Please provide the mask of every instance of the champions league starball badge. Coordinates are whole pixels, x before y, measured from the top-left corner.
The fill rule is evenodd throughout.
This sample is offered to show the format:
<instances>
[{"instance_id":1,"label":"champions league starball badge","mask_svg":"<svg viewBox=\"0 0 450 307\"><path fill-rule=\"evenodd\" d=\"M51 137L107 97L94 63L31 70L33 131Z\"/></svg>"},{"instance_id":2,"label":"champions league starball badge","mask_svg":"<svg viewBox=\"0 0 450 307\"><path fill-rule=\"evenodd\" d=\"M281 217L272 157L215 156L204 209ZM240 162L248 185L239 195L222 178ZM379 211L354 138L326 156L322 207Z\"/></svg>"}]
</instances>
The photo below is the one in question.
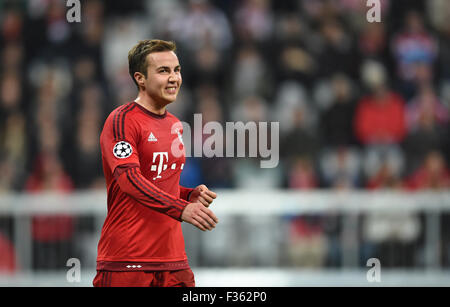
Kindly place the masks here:
<instances>
[{"instance_id":1,"label":"champions league starball badge","mask_svg":"<svg viewBox=\"0 0 450 307\"><path fill-rule=\"evenodd\" d=\"M115 157L122 159L124 158L128 158L132 153L132 147L129 143L124 141L119 141L121 142L116 143L113 149L113 153Z\"/></svg>"}]
</instances>

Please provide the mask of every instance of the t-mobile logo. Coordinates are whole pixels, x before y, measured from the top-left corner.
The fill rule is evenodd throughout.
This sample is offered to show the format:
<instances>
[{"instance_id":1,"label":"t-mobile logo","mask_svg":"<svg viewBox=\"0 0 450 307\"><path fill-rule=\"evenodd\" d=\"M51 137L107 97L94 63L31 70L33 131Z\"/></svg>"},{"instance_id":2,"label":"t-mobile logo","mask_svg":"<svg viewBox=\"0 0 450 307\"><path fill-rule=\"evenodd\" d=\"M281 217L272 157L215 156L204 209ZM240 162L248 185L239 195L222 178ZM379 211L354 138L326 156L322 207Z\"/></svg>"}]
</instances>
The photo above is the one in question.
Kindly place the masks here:
<instances>
[{"instance_id":1,"label":"t-mobile logo","mask_svg":"<svg viewBox=\"0 0 450 307\"><path fill-rule=\"evenodd\" d=\"M151 166L151 170L153 171L157 170L157 176L152 179L155 180L161 178L162 178L161 175L162 171L166 169L168 165L163 162L168 162L168 152L154 152L153 155L153 165ZM155 164L154 164L159 158L159 161L157 165Z\"/></svg>"},{"instance_id":2,"label":"t-mobile logo","mask_svg":"<svg viewBox=\"0 0 450 307\"><path fill-rule=\"evenodd\" d=\"M154 152L153 155L153 163L151 166L150 170L154 172L157 172L157 176L153 177L153 180L159 179L163 177L161 175L163 171L165 171L168 167L168 163L167 165L168 159L168 152ZM170 167L170 169L175 170L177 166L177 163L172 163ZM184 162L180 164L180 169L182 170L184 166Z\"/></svg>"}]
</instances>

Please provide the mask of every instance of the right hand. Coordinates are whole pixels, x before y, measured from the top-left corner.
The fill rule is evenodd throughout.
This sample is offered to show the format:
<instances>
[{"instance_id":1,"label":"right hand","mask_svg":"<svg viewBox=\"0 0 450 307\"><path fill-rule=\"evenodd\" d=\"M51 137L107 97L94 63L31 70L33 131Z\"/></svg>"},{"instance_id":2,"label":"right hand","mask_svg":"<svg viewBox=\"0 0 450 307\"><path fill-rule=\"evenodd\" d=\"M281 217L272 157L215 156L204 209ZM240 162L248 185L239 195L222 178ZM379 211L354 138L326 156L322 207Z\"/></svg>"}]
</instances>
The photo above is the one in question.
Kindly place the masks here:
<instances>
[{"instance_id":1,"label":"right hand","mask_svg":"<svg viewBox=\"0 0 450 307\"><path fill-rule=\"evenodd\" d=\"M181 216L182 220L191 224L203 231L210 230L214 229L217 223L218 223L218 219L212 211L204 206L201 202L195 202L193 203L189 203L185 208Z\"/></svg>"},{"instance_id":2,"label":"right hand","mask_svg":"<svg viewBox=\"0 0 450 307\"><path fill-rule=\"evenodd\" d=\"M194 202L199 202L203 204L204 206L209 207L210 205L217 196L217 194L206 187L207 186L203 184L198 186L192 191L189 201Z\"/></svg>"}]
</instances>

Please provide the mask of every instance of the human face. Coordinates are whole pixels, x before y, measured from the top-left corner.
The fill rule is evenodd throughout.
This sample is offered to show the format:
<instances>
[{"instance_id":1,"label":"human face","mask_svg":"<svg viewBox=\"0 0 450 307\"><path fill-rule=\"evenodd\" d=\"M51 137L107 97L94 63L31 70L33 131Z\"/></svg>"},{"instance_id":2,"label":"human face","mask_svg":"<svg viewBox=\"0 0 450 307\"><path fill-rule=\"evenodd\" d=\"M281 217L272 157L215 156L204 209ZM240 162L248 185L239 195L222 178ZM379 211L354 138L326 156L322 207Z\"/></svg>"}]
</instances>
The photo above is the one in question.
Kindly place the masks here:
<instances>
[{"instance_id":1,"label":"human face","mask_svg":"<svg viewBox=\"0 0 450 307\"><path fill-rule=\"evenodd\" d=\"M141 91L144 91L149 98L158 105L166 105L176 100L182 81L180 64L176 55L173 51L160 52L150 53L147 57L147 78L142 73L136 72L135 77L139 85Z\"/></svg>"},{"instance_id":2,"label":"human face","mask_svg":"<svg viewBox=\"0 0 450 307\"><path fill-rule=\"evenodd\" d=\"M142 75L143 86L142 90L144 90L149 97L155 102L160 105L166 105L176 100L180 88L182 83L181 68L176 54L172 51L167 51L163 52L150 53L147 57L148 66L147 71L147 78Z\"/></svg>"}]
</instances>

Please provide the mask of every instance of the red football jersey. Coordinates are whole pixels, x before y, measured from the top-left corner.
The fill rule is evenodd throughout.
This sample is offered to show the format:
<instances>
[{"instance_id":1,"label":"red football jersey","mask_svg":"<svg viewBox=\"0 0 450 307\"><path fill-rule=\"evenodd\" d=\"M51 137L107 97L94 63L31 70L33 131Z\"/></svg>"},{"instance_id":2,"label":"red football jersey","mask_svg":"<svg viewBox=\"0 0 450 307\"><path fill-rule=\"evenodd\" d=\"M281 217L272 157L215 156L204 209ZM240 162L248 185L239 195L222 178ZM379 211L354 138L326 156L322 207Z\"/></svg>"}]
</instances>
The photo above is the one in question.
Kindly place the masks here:
<instances>
[{"instance_id":1,"label":"red football jersey","mask_svg":"<svg viewBox=\"0 0 450 307\"><path fill-rule=\"evenodd\" d=\"M185 152L181 136L183 132L181 122L173 115L166 111L163 115L154 114L135 102L130 102L114 110L106 120L100 138L103 166L107 188L107 215L102 230L98 246L97 269L110 271L157 270L176 270L189 268L181 225L181 213L188 203L187 199L192 190L179 185L180 175L185 163Z\"/></svg>"}]
</instances>

